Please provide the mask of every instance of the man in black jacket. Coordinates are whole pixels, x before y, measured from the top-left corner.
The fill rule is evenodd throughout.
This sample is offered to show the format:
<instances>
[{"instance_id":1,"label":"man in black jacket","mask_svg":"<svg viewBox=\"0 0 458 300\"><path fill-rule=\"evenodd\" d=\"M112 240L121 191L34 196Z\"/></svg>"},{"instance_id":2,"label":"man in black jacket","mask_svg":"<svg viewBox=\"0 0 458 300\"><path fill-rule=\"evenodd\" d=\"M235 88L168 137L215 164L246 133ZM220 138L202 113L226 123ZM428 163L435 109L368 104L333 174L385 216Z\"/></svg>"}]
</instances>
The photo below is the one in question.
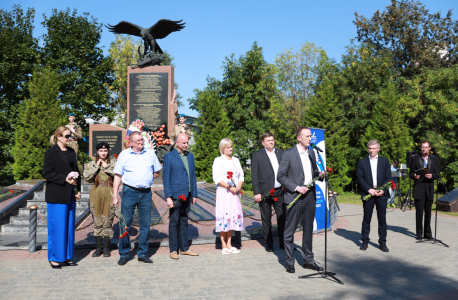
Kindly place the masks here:
<instances>
[{"instance_id":1,"label":"man in black jacket","mask_svg":"<svg viewBox=\"0 0 458 300\"><path fill-rule=\"evenodd\" d=\"M264 133L262 136L262 142L263 148L254 153L251 161L253 190L255 201L259 203L262 221L263 232L266 243L265 250L268 252L273 252L272 227L272 205L276 213L278 228L278 235L281 249L284 249L284 245L285 209L281 184L277 180L277 174L283 151L274 147L275 143L273 133ZM270 194L273 189L272 197Z\"/></svg>"},{"instance_id":2,"label":"man in black jacket","mask_svg":"<svg viewBox=\"0 0 458 300\"><path fill-rule=\"evenodd\" d=\"M432 239L432 233L430 224L431 218L431 210L434 197L434 181L439 178L440 168L440 164L438 158L429 154L431 149L429 141L425 140L421 142L421 155L417 155L411 158L410 173L410 178L414 180L413 195L415 203L416 213L416 240L422 240L422 238L428 239ZM429 170L426 174L417 174L417 171L425 168ZM423 217L423 211L425 211L424 232L423 231L422 223Z\"/></svg>"},{"instance_id":3,"label":"man in black jacket","mask_svg":"<svg viewBox=\"0 0 458 300\"><path fill-rule=\"evenodd\" d=\"M382 190L377 190L377 187L384 185L391 179L391 168L388 158L379 156L377 155L380 150L380 143L376 140L370 140L367 145L369 154L369 156L360 160L357 167L357 180L361 190L361 197L363 201L363 207L364 213L361 236L362 242L360 249L364 251L367 250L369 240L370 226L374 205L375 204L377 211L379 242L379 249L385 252L390 252L386 245L387 230L386 213L387 200L389 197L388 189ZM364 196L371 194L370 200L363 200Z\"/></svg>"}]
</instances>

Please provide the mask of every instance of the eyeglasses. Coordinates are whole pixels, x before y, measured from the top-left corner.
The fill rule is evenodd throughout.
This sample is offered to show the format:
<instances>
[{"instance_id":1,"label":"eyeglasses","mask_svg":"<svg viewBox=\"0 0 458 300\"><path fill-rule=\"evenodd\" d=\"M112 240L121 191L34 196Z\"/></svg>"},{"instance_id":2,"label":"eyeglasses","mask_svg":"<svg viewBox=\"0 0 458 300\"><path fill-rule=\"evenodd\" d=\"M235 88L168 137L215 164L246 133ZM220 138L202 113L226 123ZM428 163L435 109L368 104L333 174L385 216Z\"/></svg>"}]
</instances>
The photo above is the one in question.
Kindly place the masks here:
<instances>
[{"instance_id":1,"label":"eyeglasses","mask_svg":"<svg viewBox=\"0 0 458 300\"><path fill-rule=\"evenodd\" d=\"M138 144L143 144L144 142L143 138L142 140L136 141L131 141Z\"/></svg>"},{"instance_id":2,"label":"eyeglasses","mask_svg":"<svg viewBox=\"0 0 458 300\"><path fill-rule=\"evenodd\" d=\"M71 134L67 135L61 137L64 137L66 139L70 139L71 138Z\"/></svg>"}]
</instances>

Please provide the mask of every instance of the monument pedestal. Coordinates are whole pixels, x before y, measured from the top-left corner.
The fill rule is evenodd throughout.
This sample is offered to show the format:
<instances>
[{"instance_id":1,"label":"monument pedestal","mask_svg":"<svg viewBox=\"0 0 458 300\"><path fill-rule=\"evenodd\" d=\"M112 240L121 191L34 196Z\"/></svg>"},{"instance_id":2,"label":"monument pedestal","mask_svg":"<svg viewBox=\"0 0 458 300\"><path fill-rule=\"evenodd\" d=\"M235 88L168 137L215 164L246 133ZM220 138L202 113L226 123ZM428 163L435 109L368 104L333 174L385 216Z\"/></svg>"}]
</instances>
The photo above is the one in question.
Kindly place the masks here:
<instances>
[{"instance_id":1,"label":"monument pedestal","mask_svg":"<svg viewBox=\"0 0 458 300\"><path fill-rule=\"evenodd\" d=\"M94 158L96 151L96 145L101 142L107 142L110 146L110 157L114 154L119 155L122 151L126 149L124 145L124 141L127 133L126 129L111 125L107 124L89 124L89 157Z\"/></svg>"},{"instance_id":2,"label":"monument pedestal","mask_svg":"<svg viewBox=\"0 0 458 300\"><path fill-rule=\"evenodd\" d=\"M149 129L155 131L163 124L166 124L168 137L172 134L174 126L176 125L176 116L178 111L176 97L176 91L174 88L174 68L171 66L151 66L140 68L133 68L128 65L127 74L127 96L127 122L128 126L137 119L141 118Z\"/></svg>"}]
</instances>

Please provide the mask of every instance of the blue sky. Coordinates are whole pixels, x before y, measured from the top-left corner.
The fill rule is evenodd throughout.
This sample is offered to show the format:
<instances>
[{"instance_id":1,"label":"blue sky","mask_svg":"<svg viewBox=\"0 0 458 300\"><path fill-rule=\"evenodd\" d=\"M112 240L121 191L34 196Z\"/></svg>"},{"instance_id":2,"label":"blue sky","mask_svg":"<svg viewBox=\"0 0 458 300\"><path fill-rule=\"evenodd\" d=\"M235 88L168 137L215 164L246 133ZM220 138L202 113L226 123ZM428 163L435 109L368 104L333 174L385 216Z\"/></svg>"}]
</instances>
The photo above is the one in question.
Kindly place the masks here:
<instances>
[{"instance_id":1,"label":"blue sky","mask_svg":"<svg viewBox=\"0 0 458 300\"><path fill-rule=\"evenodd\" d=\"M312 1L307 0L297 1L252 0L212 1L168 1L146 0L138 1L116 0L108 1L92 0L66 1L35 0L19 1L1 0L0 9L11 10L14 4L20 4L24 10L28 7L32 7L36 10L34 35L38 37L46 32L41 24L44 14L50 16L53 8L60 10L77 9L79 15L87 11L101 23L114 25L123 19L147 28L160 19L183 20L187 26L180 32L173 33L166 38L158 41L161 48L167 50L175 59L175 80L179 85L179 91L186 106L178 112L197 117L197 112L189 109L187 99L194 97L194 88L205 88L207 76L222 79L222 67L225 57L233 53L238 57L246 53L255 41L263 48L265 60L273 63L276 55L286 48L298 48L306 42L310 42L324 49L330 57L339 61L351 39L356 37L356 28L353 23L355 12L370 18L376 10L384 10L391 0L346 0ZM432 12L440 11L444 14L458 3L456 0L423 0L422 3ZM110 44L115 36L104 27L101 42L106 55ZM453 19L458 19L454 14Z\"/></svg>"}]
</instances>

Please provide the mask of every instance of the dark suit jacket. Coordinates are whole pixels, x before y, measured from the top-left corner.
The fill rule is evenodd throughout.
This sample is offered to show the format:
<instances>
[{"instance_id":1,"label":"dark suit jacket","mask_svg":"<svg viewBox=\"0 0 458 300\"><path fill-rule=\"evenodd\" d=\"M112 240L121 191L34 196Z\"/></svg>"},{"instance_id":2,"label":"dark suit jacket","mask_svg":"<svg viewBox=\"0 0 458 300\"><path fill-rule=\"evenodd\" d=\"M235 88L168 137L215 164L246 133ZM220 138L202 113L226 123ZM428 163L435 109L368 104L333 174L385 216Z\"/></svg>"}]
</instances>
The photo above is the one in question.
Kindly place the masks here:
<instances>
[{"instance_id":1,"label":"dark suit jacket","mask_svg":"<svg viewBox=\"0 0 458 300\"><path fill-rule=\"evenodd\" d=\"M252 175L253 195L260 194L264 197L267 195L272 188L274 188L275 182L275 175L273 167L264 147L254 153L251 160L251 169ZM281 160L283 151L274 147L274 152L277 158L279 165Z\"/></svg>"},{"instance_id":2,"label":"dark suit jacket","mask_svg":"<svg viewBox=\"0 0 458 300\"><path fill-rule=\"evenodd\" d=\"M166 198L170 197L177 200L179 195L185 195L186 198L189 192L188 175L186 168L176 148L169 153L165 154L163 164L163 183L165 195ZM188 158L188 165L190 174L191 194L192 197L197 197L197 193L196 174L195 168L194 155L188 152L187 156Z\"/></svg>"},{"instance_id":3,"label":"dark suit jacket","mask_svg":"<svg viewBox=\"0 0 458 300\"><path fill-rule=\"evenodd\" d=\"M289 204L296 198L299 193L295 191L297 186L304 186L304 182L305 178L302 163L299 152L296 144L295 146L283 152L281 161L279 165L279 171L278 169L277 179L285 189L284 199L284 203ZM316 163L316 159L314 151L308 148L309 157L311 161L312 171L312 179L319 175L319 171Z\"/></svg>"},{"instance_id":4,"label":"dark suit jacket","mask_svg":"<svg viewBox=\"0 0 458 300\"><path fill-rule=\"evenodd\" d=\"M414 199L425 199L426 194L429 201L433 201L434 197L434 181L439 178L440 168L440 163L437 157L433 157L429 156L428 163L427 165L433 177L430 179L424 177L417 180L414 177L415 171L424 168L423 160L421 155L415 155L412 159L410 167L410 173L409 175L411 179L414 179L413 194Z\"/></svg>"},{"instance_id":5,"label":"dark suit jacket","mask_svg":"<svg viewBox=\"0 0 458 300\"><path fill-rule=\"evenodd\" d=\"M71 197L73 186L66 182L67 175L71 172L78 172L79 174L77 163L76 153L72 148L67 146L67 151L69 151L73 159L74 168L70 169L70 163L66 156L57 144L48 149L45 154L43 169L43 178L46 179L46 186L45 201L49 203L68 204L75 199ZM81 191L81 173L77 180L77 187L78 191Z\"/></svg>"},{"instance_id":6,"label":"dark suit jacket","mask_svg":"<svg viewBox=\"0 0 458 300\"><path fill-rule=\"evenodd\" d=\"M357 168L356 177L357 175L357 181L360 186L361 190L361 198L369 194L368 190L373 188L373 181L369 157L367 156L359 161ZM388 158L378 156L377 170L377 186L381 186L391 180L391 167ZM390 190L386 189L380 199L389 199L389 191Z\"/></svg>"}]
</instances>

